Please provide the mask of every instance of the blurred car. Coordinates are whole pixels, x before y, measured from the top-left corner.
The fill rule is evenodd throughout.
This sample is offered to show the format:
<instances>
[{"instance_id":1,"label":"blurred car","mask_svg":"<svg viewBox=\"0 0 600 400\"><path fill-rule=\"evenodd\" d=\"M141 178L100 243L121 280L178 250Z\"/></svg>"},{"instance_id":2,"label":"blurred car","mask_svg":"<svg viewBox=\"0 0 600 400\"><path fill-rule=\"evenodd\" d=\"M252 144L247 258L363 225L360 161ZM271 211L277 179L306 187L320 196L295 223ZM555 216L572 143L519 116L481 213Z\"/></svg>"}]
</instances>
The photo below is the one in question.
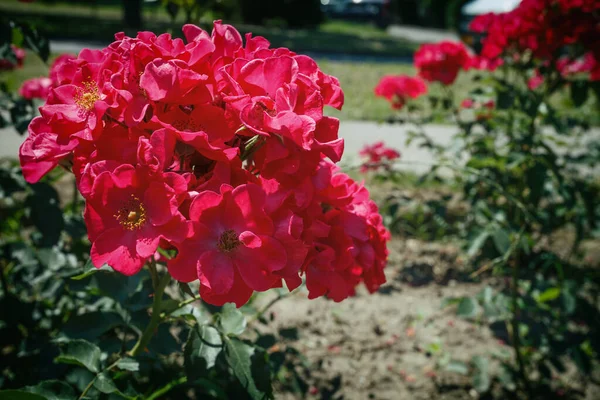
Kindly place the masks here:
<instances>
[{"instance_id":1,"label":"blurred car","mask_svg":"<svg viewBox=\"0 0 600 400\"><path fill-rule=\"evenodd\" d=\"M521 0L473 0L464 5L461 9L459 20L458 28L461 40L478 54L481 50L482 46L481 40L483 39L484 35L469 30L469 26L475 17L492 12L495 13L503 13L513 11L519 4Z\"/></svg>"},{"instance_id":2,"label":"blurred car","mask_svg":"<svg viewBox=\"0 0 600 400\"><path fill-rule=\"evenodd\" d=\"M373 22L378 26L384 28L390 24L391 20L391 4L392 0L321 0L321 9L325 15L331 18L335 18Z\"/></svg>"}]
</instances>

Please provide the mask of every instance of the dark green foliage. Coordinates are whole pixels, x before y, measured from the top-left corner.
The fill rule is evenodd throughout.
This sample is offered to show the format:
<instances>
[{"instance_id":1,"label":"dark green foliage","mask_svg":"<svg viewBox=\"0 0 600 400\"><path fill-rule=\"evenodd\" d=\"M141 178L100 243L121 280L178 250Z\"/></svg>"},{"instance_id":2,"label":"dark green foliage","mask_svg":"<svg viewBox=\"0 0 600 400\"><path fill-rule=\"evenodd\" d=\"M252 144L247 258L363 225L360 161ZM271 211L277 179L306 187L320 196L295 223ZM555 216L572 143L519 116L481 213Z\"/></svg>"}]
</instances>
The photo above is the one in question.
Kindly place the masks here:
<instances>
[{"instance_id":1,"label":"dark green foliage","mask_svg":"<svg viewBox=\"0 0 600 400\"><path fill-rule=\"evenodd\" d=\"M492 375L484 358L473 359L471 371L473 387L480 392L488 392L496 382L511 392L511 396L553 398L562 384L555 379L556 371L565 371L564 363L569 362L579 370L581 379L586 380L600 361L599 320L600 276L581 247L587 241L597 245L600 210L598 203L600 184L595 173L600 162L600 155L588 122L560 115L549 103L549 98L558 90L569 90L573 106L580 107L587 103L594 86L587 80L566 81L558 74L542 70L547 91L532 91L525 84L529 66L517 65L506 66L507 72L477 81L483 86L470 94L475 98L495 98L496 107L494 111L473 120L464 120L454 103L451 90L446 90L447 99L435 98L434 116L427 115L416 121L417 125L429 122L437 115L445 115L451 110L461 130L455 137L457 145L452 153L436 144L421 129L408 136L438 156L440 160L422 180L430 182L443 167L455 172L453 179L437 177L462 191L459 201L465 207L460 218L451 218L447 200L437 205L416 197L396 194L387 198L383 208L384 218L391 230L425 239L454 237L464 243L464 249L473 266L472 279L492 273L503 278L497 288L488 287L478 296L447 299L445 304L454 306L459 316L478 323L488 324L497 337L513 346L515 359L501 360L504 366L500 374ZM392 171L382 179L395 182L398 174ZM549 134L548 125L555 129Z\"/></svg>"}]
</instances>

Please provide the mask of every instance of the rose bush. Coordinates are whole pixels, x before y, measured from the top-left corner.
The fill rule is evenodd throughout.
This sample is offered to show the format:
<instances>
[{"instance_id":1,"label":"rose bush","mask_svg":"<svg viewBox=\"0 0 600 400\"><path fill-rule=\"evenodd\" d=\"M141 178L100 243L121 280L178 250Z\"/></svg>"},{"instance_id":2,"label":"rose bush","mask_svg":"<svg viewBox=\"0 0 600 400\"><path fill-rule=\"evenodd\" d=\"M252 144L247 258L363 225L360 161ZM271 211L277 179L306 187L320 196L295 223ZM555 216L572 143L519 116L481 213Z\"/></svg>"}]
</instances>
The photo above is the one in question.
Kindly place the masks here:
<instances>
[{"instance_id":1,"label":"rose bush","mask_svg":"<svg viewBox=\"0 0 600 400\"><path fill-rule=\"evenodd\" d=\"M402 196L390 196L382 210L391 229L421 237L429 232L450 232L465 245L466 254L475 268L470 277L477 280L491 271L504 278L496 291L489 288L477 296L447 299L446 304L457 304L457 313L466 318L488 322L500 339L511 342L514 349L513 357L499 360L505 369L492 377L485 361L473 360L473 385L479 392L488 392L499 382L510 397L535 398L577 397L573 392L586 389L586 384L577 386L572 378L561 379L568 363L576 365L579 376L586 383L598 360L600 348L596 338L600 328L597 318L599 288L589 252L584 251L584 242L597 247L600 212L596 201L599 191L597 173L600 151L589 128L600 101L598 81L600 21L600 3L596 1L524 0L510 13L481 15L471 23L471 30L484 34L481 55L473 54L460 43L425 44L414 54L418 76L441 88L439 96L429 95L430 110L405 96L408 111L400 110L398 120L414 124L408 139L432 151L437 161L419 181L448 182L448 170L455 172L452 182L461 188L461 200L470 208L464 217L451 221L446 202L442 201L415 217ZM422 124L441 119L459 126L451 147L441 146L428 136ZM477 82L477 88L458 100L452 84L460 74ZM377 176L396 182L398 173L391 166ZM427 223L429 228L403 229L411 219ZM383 77L374 94L380 95L389 78ZM467 363L457 363L451 367L470 371ZM393 110L398 108L394 98L389 97Z\"/></svg>"},{"instance_id":2,"label":"rose bush","mask_svg":"<svg viewBox=\"0 0 600 400\"><path fill-rule=\"evenodd\" d=\"M372 293L384 283L389 234L367 189L337 168L345 144L338 136L339 120L324 115L324 106L343 107L344 95L337 79L322 72L313 59L284 48L273 49L264 37L242 36L232 26L216 21L211 34L193 25L183 26L184 40L142 31L135 38L117 34L113 43L103 50L84 49L78 56L61 55L50 66L49 77L27 80L20 89L21 99L7 93L14 102L26 104L28 112L19 123L27 126L28 134L19 151L21 168L3 164L0 177L2 224L2 310L38 308L39 312L3 313L0 327L8 360L0 387L19 390L0 391L0 396L19 398L180 398L193 395L214 398L272 398L271 376L279 376L280 385L300 390L294 369L299 357L289 357L294 348L280 349L267 344L257 328L245 333L246 327L267 322L264 315L271 304L303 285L309 299L325 296L336 302L353 295L361 283ZM58 205L65 202L49 183L68 179L65 169L74 176L74 195L65 214ZM276 298L260 310L255 304L256 293L275 289ZM19 356L33 366L29 375L19 375ZM33 120L34 99L45 101ZM47 369L48 358L61 367ZM39 295L39 285L51 287ZM191 306L202 299L204 307Z\"/></svg>"},{"instance_id":3,"label":"rose bush","mask_svg":"<svg viewBox=\"0 0 600 400\"><path fill-rule=\"evenodd\" d=\"M245 42L234 28L217 21L211 35L192 24L183 27L186 41L142 31L135 39L118 34L115 42L102 51L83 50L77 58L59 60L51 67L52 87L39 116L31 124L20 154L25 179L33 184L58 164L71 164L80 191L86 201L85 219L92 247L91 260L98 269L105 264L126 275L136 274L160 249L175 249L178 255L167 262L169 273L182 282L199 281L203 300L218 306L230 301L242 306L254 292L282 286L284 280L292 289L298 286L301 275L305 275L311 297L327 295L339 301L353 294L355 286L364 280L371 291L384 281L381 274L388 252L378 244L388 235L375 218L377 210L362 193L367 189L322 193L340 178L330 163L340 161L344 141L338 137L338 120L323 115L323 106L342 107L343 93L336 78L324 74L312 59L284 48L271 49L265 38L247 36ZM340 214L360 225L375 224L372 238L358 238L371 249L369 257L344 260L313 254L326 248L333 253L361 251L350 234L338 229L333 214ZM33 82L26 82L22 92L31 95ZM296 248L292 253L284 249L292 242ZM340 202L338 195L349 201Z\"/></svg>"}]
</instances>

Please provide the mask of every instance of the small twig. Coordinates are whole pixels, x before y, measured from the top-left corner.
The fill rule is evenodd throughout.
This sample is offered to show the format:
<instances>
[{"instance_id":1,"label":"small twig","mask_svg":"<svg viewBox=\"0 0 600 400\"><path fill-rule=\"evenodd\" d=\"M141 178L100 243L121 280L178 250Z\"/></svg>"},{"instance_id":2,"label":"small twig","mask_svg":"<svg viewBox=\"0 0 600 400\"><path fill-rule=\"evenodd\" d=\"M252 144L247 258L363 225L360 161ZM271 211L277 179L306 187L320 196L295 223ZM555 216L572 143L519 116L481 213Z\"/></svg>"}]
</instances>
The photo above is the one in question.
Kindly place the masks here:
<instances>
[{"instance_id":1,"label":"small twig","mask_svg":"<svg viewBox=\"0 0 600 400\"><path fill-rule=\"evenodd\" d=\"M290 292L277 294L279 295L274 298L255 314L247 320L248 325L258 320L274 305L280 301L296 293L302 286L302 285Z\"/></svg>"},{"instance_id":2,"label":"small twig","mask_svg":"<svg viewBox=\"0 0 600 400\"><path fill-rule=\"evenodd\" d=\"M147 400L155 400L160 398L175 387L183 384L187 383L187 377L183 377L179 378L170 382L150 395L150 396L145 399Z\"/></svg>"},{"instance_id":3,"label":"small twig","mask_svg":"<svg viewBox=\"0 0 600 400\"><path fill-rule=\"evenodd\" d=\"M525 230L523 227L519 232L515 240L511 244L510 248L501 256L494 259L469 275L470 278L474 278L486 271L493 268L499 264L506 263L515 251L517 247L521 240Z\"/></svg>"}]
</instances>

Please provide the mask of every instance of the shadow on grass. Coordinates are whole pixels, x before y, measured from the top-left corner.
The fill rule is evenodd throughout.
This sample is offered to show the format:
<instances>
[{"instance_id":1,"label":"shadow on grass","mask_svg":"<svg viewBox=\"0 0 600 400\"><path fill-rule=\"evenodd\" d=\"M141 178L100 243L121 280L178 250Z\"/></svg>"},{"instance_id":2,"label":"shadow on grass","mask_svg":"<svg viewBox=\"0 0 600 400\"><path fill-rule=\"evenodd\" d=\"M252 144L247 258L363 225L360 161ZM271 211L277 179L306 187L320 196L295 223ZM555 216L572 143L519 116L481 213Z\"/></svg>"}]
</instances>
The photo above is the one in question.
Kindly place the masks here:
<instances>
[{"instance_id":1,"label":"shadow on grass","mask_svg":"<svg viewBox=\"0 0 600 400\"><path fill-rule=\"evenodd\" d=\"M356 35L347 31L341 32L322 31L318 29L285 29L235 24L243 35L248 32L265 37L271 42L273 47L287 47L299 52L316 52L338 54L349 54L404 57L410 57L415 49L414 43L389 37L382 34L374 35L365 35L357 24ZM63 40L91 41L95 42L108 43L114 40L114 33L122 31L131 36L135 36L138 30L124 28L122 21L118 18L105 16L101 18L91 15L71 14L64 14L36 11L27 12L7 10L2 10L4 17L31 23L50 39ZM182 37L181 24L174 24L160 20L150 19L145 22L144 30L149 30L155 32L168 32L177 37ZM203 26L204 29L210 29L210 26Z\"/></svg>"}]
</instances>

